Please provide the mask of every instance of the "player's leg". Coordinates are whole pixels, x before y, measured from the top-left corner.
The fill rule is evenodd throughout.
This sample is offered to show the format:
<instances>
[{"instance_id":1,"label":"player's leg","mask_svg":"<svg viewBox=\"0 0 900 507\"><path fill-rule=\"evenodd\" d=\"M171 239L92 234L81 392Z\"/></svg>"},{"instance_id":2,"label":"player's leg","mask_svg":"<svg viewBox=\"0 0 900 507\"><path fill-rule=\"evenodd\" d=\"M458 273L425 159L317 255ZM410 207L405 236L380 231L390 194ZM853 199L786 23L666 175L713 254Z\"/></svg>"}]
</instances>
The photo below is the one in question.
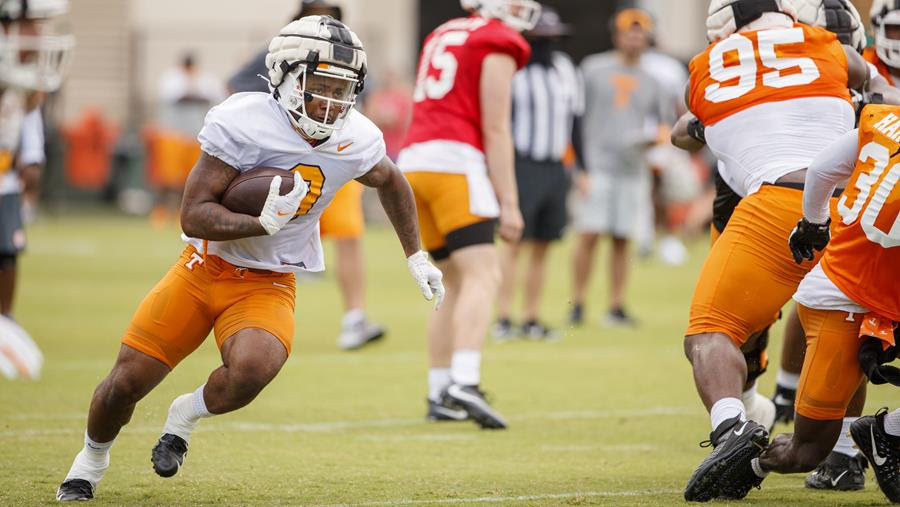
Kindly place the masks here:
<instances>
[{"instance_id":1,"label":"player's leg","mask_svg":"<svg viewBox=\"0 0 900 507\"><path fill-rule=\"evenodd\" d=\"M900 503L900 410L895 410L889 414L886 408L882 408L873 416L861 417L851 425L850 430L853 440L869 461L873 468L880 488L885 495L891 502Z\"/></svg>"},{"instance_id":2,"label":"player's leg","mask_svg":"<svg viewBox=\"0 0 900 507\"><path fill-rule=\"evenodd\" d=\"M655 232L653 223L654 203L652 197L652 181L648 170L647 174L628 177L613 177L606 206L612 208L612 215L605 232L611 236L612 244L610 259L610 295L609 305L604 324L611 326L633 326L637 322L625 311L624 302L630 259L629 247L634 244L636 248L643 248L642 242L649 243L651 251Z\"/></svg>"},{"instance_id":3,"label":"player's leg","mask_svg":"<svg viewBox=\"0 0 900 507\"><path fill-rule=\"evenodd\" d=\"M865 459L853 442L849 431L851 426L861 415L865 404L867 383L862 382L850 402L842 421L842 426L837 440L828 456L805 478L805 486L810 488L845 491L863 490L865 486Z\"/></svg>"},{"instance_id":4,"label":"player's leg","mask_svg":"<svg viewBox=\"0 0 900 507\"><path fill-rule=\"evenodd\" d=\"M528 259L527 270L525 278L524 291L523 334L533 339L541 339L556 338L556 333L540 322L540 304L546 276L547 253L549 248L549 241L541 240L529 241L531 251Z\"/></svg>"},{"instance_id":5,"label":"player's leg","mask_svg":"<svg viewBox=\"0 0 900 507\"><path fill-rule=\"evenodd\" d=\"M0 254L0 314L8 317L12 315L12 308L17 278L17 254L7 253L9 254Z\"/></svg>"},{"instance_id":6,"label":"player's leg","mask_svg":"<svg viewBox=\"0 0 900 507\"><path fill-rule=\"evenodd\" d=\"M810 265L797 266L791 259L783 243L800 214L802 194L796 190L766 186L740 202L723 233L713 246L700 274L691 305L690 323L685 335L685 351L692 364L697 389L710 414L714 429L710 439L714 450L697 469L688 484L685 494L687 500L706 500L717 497L742 498L764 478L751 469L751 460L759 454L769 440L767 430L755 421L746 421L746 409L740 397L747 379L746 362L739 348L754 331L768 326L782 306L788 301Z\"/></svg>"},{"instance_id":7,"label":"player's leg","mask_svg":"<svg viewBox=\"0 0 900 507\"><path fill-rule=\"evenodd\" d=\"M787 423L793 420L796 391L799 381L806 348L806 338L795 307L789 312L785 322L784 337L780 366L776 376L776 390L772 399L776 406L776 421Z\"/></svg>"},{"instance_id":8,"label":"player's leg","mask_svg":"<svg viewBox=\"0 0 900 507\"><path fill-rule=\"evenodd\" d=\"M570 317L570 324L580 326L583 322L583 311L586 295L593 269L594 256L600 235L594 232L583 232L577 235L573 252L573 276L572 313Z\"/></svg>"},{"instance_id":9,"label":"player's leg","mask_svg":"<svg viewBox=\"0 0 900 507\"><path fill-rule=\"evenodd\" d=\"M521 246L521 242L510 242L499 247L499 254L501 258L501 281L498 293L497 304L497 321L494 326L491 333L494 338L500 340L512 338L515 334L511 319L512 308L517 280L517 267Z\"/></svg>"},{"instance_id":10,"label":"player's leg","mask_svg":"<svg viewBox=\"0 0 900 507\"><path fill-rule=\"evenodd\" d=\"M630 261L629 242L628 238L612 236L611 241L612 246L610 257L610 300L609 309L605 321L606 325L617 326L628 326L635 325L635 320L624 311L624 298Z\"/></svg>"},{"instance_id":11,"label":"player's leg","mask_svg":"<svg viewBox=\"0 0 900 507\"><path fill-rule=\"evenodd\" d=\"M57 493L59 500L83 500L91 498L109 463L109 450L120 430L130 419L136 404L160 382L172 368L199 346L212 328L212 321L207 318L207 296L205 289L211 280L202 258L192 247L187 247L179 260L145 298L137 310L123 339L123 345L112 371L95 390L90 407L84 444Z\"/></svg>"},{"instance_id":12,"label":"player's leg","mask_svg":"<svg viewBox=\"0 0 900 507\"><path fill-rule=\"evenodd\" d=\"M759 458L759 466L763 472L795 473L811 471L828 456L839 436L848 405L864 379L857 357L859 342L858 338L861 315L854 319L845 312L826 310L815 310L798 304L798 310L806 335L807 345L802 375L798 387L794 433L779 435Z\"/></svg>"},{"instance_id":13,"label":"player's leg","mask_svg":"<svg viewBox=\"0 0 900 507\"><path fill-rule=\"evenodd\" d=\"M0 314L11 318L17 279L17 258L25 246L25 237L21 213L21 196L17 193L0 195Z\"/></svg>"},{"instance_id":14,"label":"player's leg","mask_svg":"<svg viewBox=\"0 0 900 507\"><path fill-rule=\"evenodd\" d=\"M170 406L163 433L152 452L152 463L157 474L163 477L173 476L182 465L191 435L199 419L233 411L249 404L276 375L289 355L294 332L295 279L293 274L256 274L237 269L218 258L212 258L221 269L210 291L210 299L217 303L210 313L217 315L214 325L216 340L219 347L223 364L211 373L206 383L192 392L177 397Z\"/></svg>"},{"instance_id":15,"label":"player's leg","mask_svg":"<svg viewBox=\"0 0 900 507\"><path fill-rule=\"evenodd\" d=\"M345 350L352 350L362 347L383 337L385 333L384 327L370 321L365 314L365 274L362 241L364 230L364 217L362 207L362 185L355 181L347 184L338 191L329 207L324 211L320 220L320 228L322 236L335 240L336 266L336 274L342 298L344 313L341 323L341 332L337 341L339 347Z\"/></svg>"},{"instance_id":16,"label":"player's leg","mask_svg":"<svg viewBox=\"0 0 900 507\"><path fill-rule=\"evenodd\" d=\"M433 254L438 268L442 271L445 290L445 298L439 309L432 313L428 320L427 333L429 360L428 385L428 411L425 419L433 422L466 420L469 416L466 412L452 405L446 397L446 391L451 383L451 368L453 355L455 330L454 316L459 292L459 276L445 249Z\"/></svg>"},{"instance_id":17,"label":"player's leg","mask_svg":"<svg viewBox=\"0 0 900 507\"><path fill-rule=\"evenodd\" d=\"M769 327L761 331L753 334L741 348L747 367L747 375L741 399L745 407L748 419L755 421L770 432L775 422L776 409L773 401L758 393L757 387L758 379L766 370L768 362L766 350L768 343L768 337Z\"/></svg>"}]
</instances>

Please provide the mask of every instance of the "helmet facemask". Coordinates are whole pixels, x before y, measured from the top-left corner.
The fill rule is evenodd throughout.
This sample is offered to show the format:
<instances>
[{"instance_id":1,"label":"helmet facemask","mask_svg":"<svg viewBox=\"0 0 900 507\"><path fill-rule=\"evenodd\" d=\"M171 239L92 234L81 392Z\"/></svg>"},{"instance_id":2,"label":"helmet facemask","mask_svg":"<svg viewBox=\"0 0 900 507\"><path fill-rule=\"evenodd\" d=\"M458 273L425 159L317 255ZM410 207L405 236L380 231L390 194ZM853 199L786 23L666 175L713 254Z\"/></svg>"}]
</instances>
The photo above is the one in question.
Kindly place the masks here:
<instances>
[{"instance_id":1,"label":"helmet facemask","mask_svg":"<svg viewBox=\"0 0 900 507\"><path fill-rule=\"evenodd\" d=\"M71 35L42 34L35 21L8 22L5 29L0 31L0 84L11 87L48 92L55 91L60 87L64 72L68 64L74 39Z\"/></svg>"},{"instance_id":2,"label":"helmet facemask","mask_svg":"<svg viewBox=\"0 0 900 507\"><path fill-rule=\"evenodd\" d=\"M888 27L900 27L900 9L889 12L880 19L874 27L875 37L875 46L878 57L885 63L891 67L896 68L900 68L900 38L893 38L888 36ZM896 29L900 32L900 28Z\"/></svg>"},{"instance_id":3,"label":"helmet facemask","mask_svg":"<svg viewBox=\"0 0 900 507\"><path fill-rule=\"evenodd\" d=\"M354 106L360 87L360 79L356 71L331 64L313 62L306 63L295 63L288 66L294 68L285 72L283 81L275 90L275 98L287 111L294 126L307 138L319 140L326 138L334 131L342 128L348 115Z\"/></svg>"}]
</instances>

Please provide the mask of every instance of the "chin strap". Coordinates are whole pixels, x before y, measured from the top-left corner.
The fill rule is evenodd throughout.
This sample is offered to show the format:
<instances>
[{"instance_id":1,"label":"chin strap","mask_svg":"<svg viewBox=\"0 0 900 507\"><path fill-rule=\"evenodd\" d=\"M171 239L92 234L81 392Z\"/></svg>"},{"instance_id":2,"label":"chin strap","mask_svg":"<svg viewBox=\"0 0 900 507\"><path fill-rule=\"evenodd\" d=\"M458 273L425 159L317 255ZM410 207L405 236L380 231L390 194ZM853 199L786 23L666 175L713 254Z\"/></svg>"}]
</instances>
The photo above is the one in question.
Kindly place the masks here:
<instances>
[{"instance_id":1,"label":"chin strap","mask_svg":"<svg viewBox=\"0 0 900 507\"><path fill-rule=\"evenodd\" d=\"M764 13L771 12L782 12L776 0L740 0L730 5L731 6L736 27L738 29L760 18Z\"/></svg>"}]
</instances>

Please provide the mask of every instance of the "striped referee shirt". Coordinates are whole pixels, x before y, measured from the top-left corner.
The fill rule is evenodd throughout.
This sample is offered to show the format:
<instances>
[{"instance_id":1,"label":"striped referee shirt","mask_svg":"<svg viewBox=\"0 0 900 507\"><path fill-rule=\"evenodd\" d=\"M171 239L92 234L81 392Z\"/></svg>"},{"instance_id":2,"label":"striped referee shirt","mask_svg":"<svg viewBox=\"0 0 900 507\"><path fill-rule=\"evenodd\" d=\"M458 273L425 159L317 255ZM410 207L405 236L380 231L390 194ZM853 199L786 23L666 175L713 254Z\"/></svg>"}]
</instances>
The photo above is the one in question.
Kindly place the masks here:
<instances>
[{"instance_id":1,"label":"striped referee shirt","mask_svg":"<svg viewBox=\"0 0 900 507\"><path fill-rule=\"evenodd\" d=\"M515 147L517 156L539 161L560 162L572 140L574 118L584 113L584 97L583 84L579 73L572 61L565 53L554 51L552 56L551 65L533 62L516 73L513 83L512 125Z\"/></svg>"}]
</instances>

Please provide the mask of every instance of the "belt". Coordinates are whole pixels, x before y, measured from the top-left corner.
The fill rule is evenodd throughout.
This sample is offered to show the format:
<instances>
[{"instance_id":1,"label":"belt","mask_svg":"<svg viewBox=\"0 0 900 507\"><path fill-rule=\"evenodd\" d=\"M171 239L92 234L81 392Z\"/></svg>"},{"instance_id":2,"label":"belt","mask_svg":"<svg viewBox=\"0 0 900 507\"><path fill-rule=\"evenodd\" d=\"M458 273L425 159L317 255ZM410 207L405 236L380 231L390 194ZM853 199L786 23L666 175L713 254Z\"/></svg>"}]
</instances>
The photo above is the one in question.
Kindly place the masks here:
<instances>
[{"instance_id":1,"label":"belt","mask_svg":"<svg viewBox=\"0 0 900 507\"><path fill-rule=\"evenodd\" d=\"M767 185L780 187L789 188L802 191L804 190L804 183L798 182L767 182L762 185ZM845 188L835 188L832 197L839 197L843 192Z\"/></svg>"},{"instance_id":2,"label":"belt","mask_svg":"<svg viewBox=\"0 0 900 507\"><path fill-rule=\"evenodd\" d=\"M274 274L275 272L268 270L254 268L250 268L241 266L235 266L236 270L250 272L248 273L263 274Z\"/></svg>"}]
</instances>

